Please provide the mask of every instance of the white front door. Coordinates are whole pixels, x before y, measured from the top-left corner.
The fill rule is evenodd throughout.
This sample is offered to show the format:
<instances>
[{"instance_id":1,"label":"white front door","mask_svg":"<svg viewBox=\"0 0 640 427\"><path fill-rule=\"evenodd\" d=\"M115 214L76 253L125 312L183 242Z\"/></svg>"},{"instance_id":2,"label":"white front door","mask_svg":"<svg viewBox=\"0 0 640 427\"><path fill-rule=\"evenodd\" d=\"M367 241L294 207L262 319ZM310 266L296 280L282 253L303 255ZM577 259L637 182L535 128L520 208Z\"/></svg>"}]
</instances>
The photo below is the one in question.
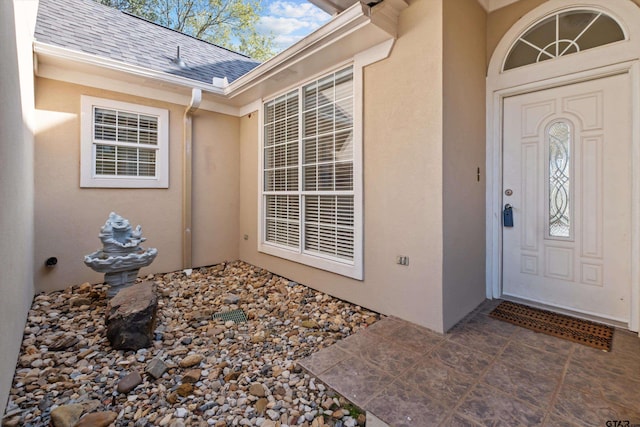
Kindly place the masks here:
<instances>
[{"instance_id":1,"label":"white front door","mask_svg":"<svg viewBox=\"0 0 640 427\"><path fill-rule=\"evenodd\" d=\"M503 136L503 205L512 205L513 227L503 227L503 295L527 300L628 324L630 315L631 275L631 113L630 80L627 73L511 97L504 99Z\"/></svg>"}]
</instances>

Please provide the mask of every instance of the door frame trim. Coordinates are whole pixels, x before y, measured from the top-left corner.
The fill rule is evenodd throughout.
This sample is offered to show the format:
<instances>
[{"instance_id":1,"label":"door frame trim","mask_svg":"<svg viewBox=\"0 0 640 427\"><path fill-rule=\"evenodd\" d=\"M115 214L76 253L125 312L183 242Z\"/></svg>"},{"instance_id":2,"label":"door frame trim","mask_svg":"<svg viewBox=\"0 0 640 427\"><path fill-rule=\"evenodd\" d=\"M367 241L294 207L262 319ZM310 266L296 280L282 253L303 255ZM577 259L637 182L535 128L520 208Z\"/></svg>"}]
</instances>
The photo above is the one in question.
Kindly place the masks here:
<instances>
[{"instance_id":1,"label":"door frame trim","mask_svg":"<svg viewBox=\"0 0 640 427\"><path fill-rule=\"evenodd\" d=\"M607 9L625 25L629 32L629 39L623 43L597 49L593 52L586 51L578 55L564 57L504 72L498 70L514 39L533 22L549 13L567 7L581 6L579 2L568 0L550 0L525 15L505 34L492 55L488 69L486 93L486 173L486 295L489 299L502 297L502 182L503 160L502 134L503 100L508 97L621 74L629 74L632 104L631 109L631 157L632 193L631 208L631 293L629 330L640 331L640 57L640 30L640 8L628 0L607 0Z\"/></svg>"}]
</instances>

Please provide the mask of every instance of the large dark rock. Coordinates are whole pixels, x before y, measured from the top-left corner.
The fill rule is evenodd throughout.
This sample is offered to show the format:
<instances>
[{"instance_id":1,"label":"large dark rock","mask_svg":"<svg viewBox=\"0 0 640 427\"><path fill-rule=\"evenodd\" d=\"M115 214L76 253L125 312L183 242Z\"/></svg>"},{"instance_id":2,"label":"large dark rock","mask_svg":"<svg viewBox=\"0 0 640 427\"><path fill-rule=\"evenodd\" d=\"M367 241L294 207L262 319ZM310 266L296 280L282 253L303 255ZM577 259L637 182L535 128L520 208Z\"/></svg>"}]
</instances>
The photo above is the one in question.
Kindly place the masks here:
<instances>
[{"instance_id":1,"label":"large dark rock","mask_svg":"<svg viewBox=\"0 0 640 427\"><path fill-rule=\"evenodd\" d=\"M136 350L150 346L153 341L153 333L155 326L157 306L157 298L153 282L146 281L126 288L119 291L108 303L106 317L107 337L113 348L127 350Z\"/></svg>"}]
</instances>

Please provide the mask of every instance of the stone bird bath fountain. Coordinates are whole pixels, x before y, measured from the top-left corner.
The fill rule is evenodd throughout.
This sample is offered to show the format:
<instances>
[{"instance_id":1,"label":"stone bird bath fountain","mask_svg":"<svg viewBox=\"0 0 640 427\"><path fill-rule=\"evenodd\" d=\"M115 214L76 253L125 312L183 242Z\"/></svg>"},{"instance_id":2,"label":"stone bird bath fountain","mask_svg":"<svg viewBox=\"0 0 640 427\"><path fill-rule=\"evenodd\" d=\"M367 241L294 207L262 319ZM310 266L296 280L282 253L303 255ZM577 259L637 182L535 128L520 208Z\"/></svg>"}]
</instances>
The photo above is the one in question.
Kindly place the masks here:
<instances>
[{"instance_id":1,"label":"stone bird bath fountain","mask_svg":"<svg viewBox=\"0 0 640 427\"><path fill-rule=\"evenodd\" d=\"M133 230L128 220L112 211L101 230L99 237L103 244L103 248L84 257L84 263L97 272L104 273L104 281L110 286L107 295L111 299L121 289L131 286L136 279L140 268L150 265L157 255L157 248L142 249L139 244L146 240L142 237L142 233L140 224Z\"/></svg>"}]
</instances>

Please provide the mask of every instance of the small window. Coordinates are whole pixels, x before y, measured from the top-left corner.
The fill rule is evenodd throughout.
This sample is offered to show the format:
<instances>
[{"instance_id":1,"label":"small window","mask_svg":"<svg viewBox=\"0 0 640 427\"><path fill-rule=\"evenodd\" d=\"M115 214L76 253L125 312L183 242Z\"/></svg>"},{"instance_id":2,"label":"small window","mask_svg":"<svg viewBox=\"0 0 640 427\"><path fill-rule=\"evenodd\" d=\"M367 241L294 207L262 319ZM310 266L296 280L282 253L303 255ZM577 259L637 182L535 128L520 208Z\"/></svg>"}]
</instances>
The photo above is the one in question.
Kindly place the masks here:
<instances>
[{"instance_id":1,"label":"small window","mask_svg":"<svg viewBox=\"0 0 640 427\"><path fill-rule=\"evenodd\" d=\"M503 71L553 59L622 40L626 38L623 30L615 20L602 12L591 10L572 10L554 14L545 18L531 27L521 35L511 49L504 64Z\"/></svg>"},{"instance_id":2,"label":"small window","mask_svg":"<svg viewBox=\"0 0 640 427\"><path fill-rule=\"evenodd\" d=\"M168 188L168 110L85 96L82 96L81 169L81 187L142 188Z\"/></svg>"}]
</instances>

